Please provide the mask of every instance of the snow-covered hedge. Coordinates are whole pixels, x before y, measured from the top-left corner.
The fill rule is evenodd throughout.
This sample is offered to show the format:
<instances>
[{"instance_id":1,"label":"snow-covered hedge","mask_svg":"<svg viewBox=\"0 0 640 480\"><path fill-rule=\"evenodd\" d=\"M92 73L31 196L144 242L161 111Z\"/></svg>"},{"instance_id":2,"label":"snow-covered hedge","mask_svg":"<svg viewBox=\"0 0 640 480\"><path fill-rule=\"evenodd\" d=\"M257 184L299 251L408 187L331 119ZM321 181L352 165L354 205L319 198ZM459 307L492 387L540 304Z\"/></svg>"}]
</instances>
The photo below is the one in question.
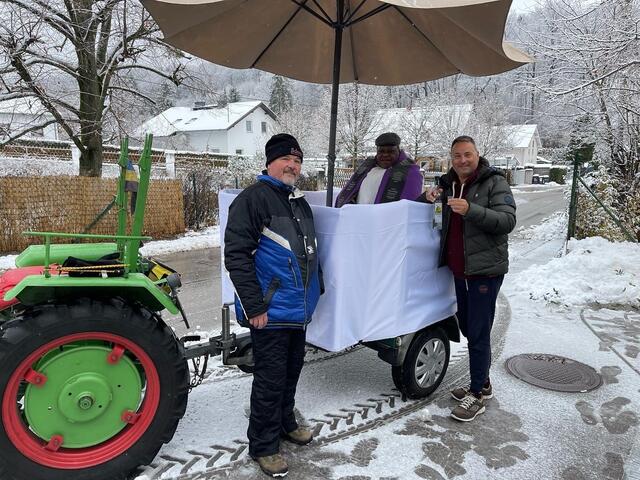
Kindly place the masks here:
<instances>
[{"instance_id":1,"label":"snow-covered hedge","mask_svg":"<svg viewBox=\"0 0 640 480\"><path fill-rule=\"evenodd\" d=\"M610 209L636 238L640 241L640 192L612 177L604 166L585 176L584 180L603 203ZM578 205L576 221L576 237L580 239L589 237L600 236L609 240L616 241L626 240L624 233L607 213L585 189L581 187L578 197Z\"/></svg>"}]
</instances>

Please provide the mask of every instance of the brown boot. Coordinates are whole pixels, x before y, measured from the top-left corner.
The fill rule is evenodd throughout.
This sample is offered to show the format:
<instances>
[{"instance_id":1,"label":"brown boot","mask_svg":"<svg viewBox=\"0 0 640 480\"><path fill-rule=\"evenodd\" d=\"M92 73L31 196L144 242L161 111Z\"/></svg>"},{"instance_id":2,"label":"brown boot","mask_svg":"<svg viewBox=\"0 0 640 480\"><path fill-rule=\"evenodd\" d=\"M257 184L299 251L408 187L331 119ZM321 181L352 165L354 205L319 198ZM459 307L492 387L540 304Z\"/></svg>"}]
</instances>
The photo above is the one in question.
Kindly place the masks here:
<instances>
[{"instance_id":1,"label":"brown boot","mask_svg":"<svg viewBox=\"0 0 640 480\"><path fill-rule=\"evenodd\" d=\"M310 443L313 439L313 435L311 431L301 427L299 427L291 432L282 434L282 437L286 440L299 445L306 445Z\"/></svg>"},{"instance_id":2,"label":"brown boot","mask_svg":"<svg viewBox=\"0 0 640 480\"><path fill-rule=\"evenodd\" d=\"M272 477L285 477L288 473L288 465L285 459L281 454L277 453L272 455L260 457L255 457L254 459L258 464L263 472Z\"/></svg>"}]
</instances>

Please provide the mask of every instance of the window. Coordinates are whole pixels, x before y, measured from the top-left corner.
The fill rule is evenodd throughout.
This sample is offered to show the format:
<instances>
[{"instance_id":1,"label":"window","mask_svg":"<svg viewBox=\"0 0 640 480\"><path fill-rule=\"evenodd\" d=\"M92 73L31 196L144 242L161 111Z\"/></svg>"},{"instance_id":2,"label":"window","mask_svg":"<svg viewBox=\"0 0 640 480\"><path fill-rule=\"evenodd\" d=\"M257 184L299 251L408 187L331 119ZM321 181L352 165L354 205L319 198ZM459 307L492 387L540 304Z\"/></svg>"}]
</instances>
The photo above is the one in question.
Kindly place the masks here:
<instances>
[{"instance_id":1,"label":"window","mask_svg":"<svg viewBox=\"0 0 640 480\"><path fill-rule=\"evenodd\" d=\"M246 122L246 132L248 133L252 133L252 121L248 120Z\"/></svg>"},{"instance_id":2,"label":"window","mask_svg":"<svg viewBox=\"0 0 640 480\"><path fill-rule=\"evenodd\" d=\"M218 148L213 148L212 151L212 153L220 153L220 149Z\"/></svg>"},{"instance_id":3,"label":"window","mask_svg":"<svg viewBox=\"0 0 640 480\"><path fill-rule=\"evenodd\" d=\"M235 153L238 155L242 155L243 154L243 150L241 149L236 149Z\"/></svg>"},{"instance_id":4,"label":"window","mask_svg":"<svg viewBox=\"0 0 640 480\"><path fill-rule=\"evenodd\" d=\"M261 122L261 133L267 133L267 123L265 122Z\"/></svg>"}]
</instances>

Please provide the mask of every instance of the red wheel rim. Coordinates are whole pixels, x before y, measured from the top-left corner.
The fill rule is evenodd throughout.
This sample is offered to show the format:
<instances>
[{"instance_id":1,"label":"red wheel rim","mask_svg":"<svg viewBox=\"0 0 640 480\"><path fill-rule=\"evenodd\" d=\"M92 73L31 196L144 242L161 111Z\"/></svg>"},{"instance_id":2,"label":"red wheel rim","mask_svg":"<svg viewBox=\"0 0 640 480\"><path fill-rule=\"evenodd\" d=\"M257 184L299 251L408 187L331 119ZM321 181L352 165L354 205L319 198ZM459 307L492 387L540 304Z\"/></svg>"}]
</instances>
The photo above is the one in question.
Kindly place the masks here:
<instances>
[{"instance_id":1,"label":"red wheel rim","mask_svg":"<svg viewBox=\"0 0 640 480\"><path fill-rule=\"evenodd\" d=\"M32 353L20 363L10 378L2 402L2 421L9 440L24 456L37 463L48 467L60 469L78 469L92 467L111 460L123 453L136 443L147 430L153 420L158 407L160 396L160 382L158 373L151 359L141 347L126 338L113 334L102 332L88 332L68 335L47 343ZM55 452L45 449L46 443L31 432L23 420L17 405L18 390L25 375L34 363L47 352L63 345L82 340L99 340L120 345L135 356L143 368L146 377L145 396L137 412L139 416L135 423L127 426L112 438L96 446L79 449L69 449L61 448Z\"/></svg>"}]
</instances>

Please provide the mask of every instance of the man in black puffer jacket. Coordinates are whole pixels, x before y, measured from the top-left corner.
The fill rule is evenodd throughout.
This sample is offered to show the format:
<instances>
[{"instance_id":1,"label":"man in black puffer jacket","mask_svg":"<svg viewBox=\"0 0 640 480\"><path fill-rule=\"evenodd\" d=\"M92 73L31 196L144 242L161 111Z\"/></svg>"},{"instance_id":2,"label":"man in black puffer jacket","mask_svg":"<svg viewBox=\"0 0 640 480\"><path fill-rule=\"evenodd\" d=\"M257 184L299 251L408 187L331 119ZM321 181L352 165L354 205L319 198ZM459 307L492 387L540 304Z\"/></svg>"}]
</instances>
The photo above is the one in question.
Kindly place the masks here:
<instances>
[{"instance_id":1,"label":"man in black puffer jacket","mask_svg":"<svg viewBox=\"0 0 640 480\"><path fill-rule=\"evenodd\" d=\"M310 322L321 292L321 282L312 212L302 193L294 185L300 174L303 154L295 138L287 134L277 134L265 144L267 173L258 177L258 181L240 193L231 204L225 234L224 250L225 264L236 292L236 315L240 324L250 328L255 366L251 398L251 410L247 435L249 439L249 455L256 460L263 471L272 476L284 476L289 469L286 462L279 452L280 437L301 445L308 444L313 439L310 431L298 426L294 413L295 391L304 360L306 325Z\"/></svg>"},{"instance_id":2,"label":"man in black puffer jacket","mask_svg":"<svg viewBox=\"0 0 640 480\"><path fill-rule=\"evenodd\" d=\"M490 166L487 160L479 156L474 140L468 136L461 136L454 140L451 147L452 169L440 179L439 186L423 194L418 200L432 203L439 194L443 202L443 224L440 253L440 266L448 265L454 275L460 330L468 341L471 381L469 387L458 387L451 392L452 396L460 402L450 415L459 421L470 421L485 411L485 401L493 396L489 375L491 360L490 334L494 318L497 296L508 268L508 235L516 225L516 205L510 188L503 174Z\"/></svg>"}]
</instances>

